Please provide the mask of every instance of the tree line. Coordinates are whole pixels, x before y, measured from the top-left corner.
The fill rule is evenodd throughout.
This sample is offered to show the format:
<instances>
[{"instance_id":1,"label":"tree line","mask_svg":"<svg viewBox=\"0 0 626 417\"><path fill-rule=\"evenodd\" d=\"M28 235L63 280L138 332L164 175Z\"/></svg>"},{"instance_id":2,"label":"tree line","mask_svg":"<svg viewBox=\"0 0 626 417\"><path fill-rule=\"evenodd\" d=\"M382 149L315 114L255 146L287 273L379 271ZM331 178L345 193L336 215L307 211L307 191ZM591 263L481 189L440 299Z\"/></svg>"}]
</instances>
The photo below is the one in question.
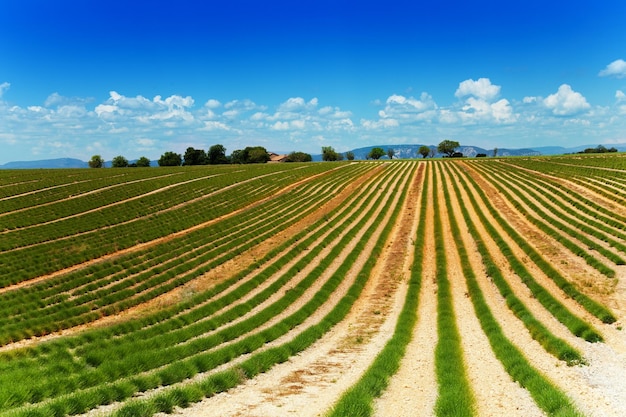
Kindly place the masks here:
<instances>
[{"instance_id":1,"label":"tree line","mask_svg":"<svg viewBox=\"0 0 626 417\"><path fill-rule=\"evenodd\" d=\"M188 147L184 155L169 151L162 154L158 161L158 166L179 166L233 164L242 164L265 163L270 161L270 155L264 147L260 146L248 147L233 151L230 155L226 155L226 148L219 143L210 147L208 151ZM460 146L459 142L446 139L439 143L437 147L423 145L417 151L423 158L434 157L437 153L442 154L446 157L463 157L462 153L456 151ZM341 161L345 159L351 161L355 159L355 152L338 153L332 146L322 146L322 161ZM111 167L150 167L150 159L142 157L132 164L123 156L119 155L113 158ZM386 155L390 159L394 159L395 151L389 147L386 151L380 147L373 147L365 158L377 160ZM313 157L309 154L302 152L292 152L286 157L285 162L311 162ZM90 168L99 168L104 167L104 161L100 155L94 155L89 162ZM585 150L585 152L616 152L614 148L608 149L601 147ZM498 149L493 149L493 157L497 156ZM477 157L483 157L487 154L478 154Z\"/></svg>"},{"instance_id":2,"label":"tree line","mask_svg":"<svg viewBox=\"0 0 626 417\"><path fill-rule=\"evenodd\" d=\"M204 149L196 149L192 147L188 147L183 155L172 151L164 152L157 162L159 166L182 166L230 164L244 164L265 163L270 161L270 155L266 148L259 146L248 147L233 151L230 155L226 155L226 148L220 144L212 145L206 152ZM150 167L150 160L143 156L131 164L124 156L120 155L112 158L112 167L116 168L133 167ZM312 156L306 153L295 151L286 156L285 162L308 162L312 161ZM105 163L104 159L99 155L94 155L88 163L90 168L100 168L104 167Z\"/></svg>"}]
</instances>

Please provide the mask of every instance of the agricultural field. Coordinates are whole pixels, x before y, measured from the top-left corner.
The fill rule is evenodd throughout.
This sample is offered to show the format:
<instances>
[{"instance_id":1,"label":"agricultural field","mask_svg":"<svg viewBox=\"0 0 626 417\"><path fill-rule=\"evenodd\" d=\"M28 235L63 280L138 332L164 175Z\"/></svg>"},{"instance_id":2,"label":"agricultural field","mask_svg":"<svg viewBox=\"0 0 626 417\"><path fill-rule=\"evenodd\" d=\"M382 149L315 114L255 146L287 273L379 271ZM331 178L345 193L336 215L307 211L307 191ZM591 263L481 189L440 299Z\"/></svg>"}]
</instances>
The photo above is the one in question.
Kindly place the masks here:
<instances>
[{"instance_id":1,"label":"agricultural field","mask_svg":"<svg viewBox=\"0 0 626 417\"><path fill-rule=\"evenodd\" d=\"M626 214L626 155L620 154L552 157L415 160L116 169L0 171L0 416L406 416L626 416Z\"/></svg>"}]
</instances>

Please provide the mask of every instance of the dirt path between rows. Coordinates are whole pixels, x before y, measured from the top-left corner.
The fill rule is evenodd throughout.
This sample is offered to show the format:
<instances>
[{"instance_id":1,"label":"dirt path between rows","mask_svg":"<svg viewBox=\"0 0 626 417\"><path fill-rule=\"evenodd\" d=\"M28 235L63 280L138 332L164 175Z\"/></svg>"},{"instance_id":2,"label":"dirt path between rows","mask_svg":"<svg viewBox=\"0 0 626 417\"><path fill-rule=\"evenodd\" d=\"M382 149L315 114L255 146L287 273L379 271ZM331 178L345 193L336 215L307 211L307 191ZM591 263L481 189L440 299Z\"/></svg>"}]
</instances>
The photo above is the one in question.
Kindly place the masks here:
<instances>
[{"instance_id":1,"label":"dirt path between rows","mask_svg":"<svg viewBox=\"0 0 626 417\"><path fill-rule=\"evenodd\" d=\"M626 355L624 351L625 334L614 326L603 325L584 310L576 303L564 296L560 290L527 259L524 252L508 238L507 241L516 257L525 260L525 265L539 282L572 311L597 326L606 338L606 343L591 344L573 335L552 317L529 293L519 281L518 277L508 270L507 261L488 236L470 205L466 204L471 213L473 221L479 228L479 232L487 244L489 251L505 274L508 282L513 286L518 297L529 307L533 314L557 335L563 338L582 351L589 365L568 367L550 355L524 330L520 332L520 322L510 312L502 302L495 302L500 296L487 297L489 304L502 324L502 328L508 338L524 352L531 363L552 380L571 397L587 416L623 416L623 412L626 408L626 389L623 379L626 374ZM548 237L539 232L518 213L476 172L471 168L467 171L487 194L491 203L495 205L501 214L534 246L550 245L554 248L546 255L545 251L540 251L558 270L571 264L579 264L579 258L556 243L547 243ZM482 202L479 202L480 210L486 214L492 224L496 225ZM482 288L494 287L491 283L484 279L480 282ZM502 236L506 235L496 226ZM558 253L558 257L554 259L554 253Z\"/></svg>"},{"instance_id":2,"label":"dirt path between rows","mask_svg":"<svg viewBox=\"0 0 626 417\"><path fill-rule=\"evenodd\" d=\"M415 210L414 199L408 198L382 255L379 259L379 265L373 273L361 296L352 308L347 318L307 350L285 363L274 366L271 370L225 393L219 394L175 414L185 416L210 415L231 416L282 416L286 415L311 416L321 415L337 400L341 393L355 382L382 348L392 333L406 290L405 280L409 273L407 255L412 229L405 225L414 223ZM357 271L362 266L364 258L352 270ZM333 295L333 306L341 294ZM339 264L343 261L336 258L335 263ZM388 189L384 184L379 189ZM397 201L398 196L393 196L393 200Z\"/></svg>"},{"instance_id":3,"label":"dirt path between rows","mask_svg":"<svg viewBox=\"0 0 626 417\"><path fill-rule=\"evenodd\" d=\"M0 352L29 346L47 340L64 336L68 336L90 328L107 326L142 316L147 313L159 310L185 299L191 294L206 290L218 284L264 256L278 245L303 229L307 228L339 206L357 189L381 170L380 166L365 172L337 193L330 201L297 223L286 228L272 237L215 268L198 278L165 294L121 312L113 316L105 316L93 322L52 333L45 336L31 338L0 347ZM135 253L142 250L171 240L238 214L261 203L256 202L251 205L224 216L164 237L101 257L91 261L44 276L9 287L0 289L0 293L29 285L84 268L96 263L112 260L124 255ZM294 184L266 199L275 197L292 190L297 184ZM300 184L312 178L296 183Z\"/></svg>"},{"instance_id":4,"label":"dirt path between rows","mask_svg":"<svg viewBox=\"0 0 626 417\"><path fill-rule=\"evenodd\" d=\"M426 219L417 218L412 227L412 236L416 236L417 222L426 221L426 237L421 257L415 261L422 263L422 278L420 291L417 322L412 334L412 338L401 361L399 370L390 380L389 385L380 398L375 401L374 407L376 416L384 417L393 416L431 416L437 396L438 390L435 372L434 357L434 350L437 343L437 309L434 252L434 224L431 220L434 215L430 197L427 202ZM412 189L412 194L410 198L416 205L415 212L419 213L421 209L421 192L427 186L423 177L422 183ZM432 190L432 176L428 175L430 179L428 187ZM433 169L430 164L426 164L424 171ZM413 246L408 249L413 251Z\"/></svg>"},{"instance_id":5,"label":"dirt path between rows","mask_svg":"<svg viewBox=\"0 0 626 417\"><path fill-rule=\"evenodd\" d=\"M439 198L444 226L444 240L447 252L448 271L458 328L461 336L465 362L467 367L468 377L476 399L477 416L517 416L521 417L542 416L542 412L532 399L529 393L513 381L495 355L475 313L470 297L453 235L451 230L444 198L440 191ZM460 207L461 202L450 189L453 215L458 222L462 240L469 256L472 269L477 276L485 275L481 257L473 248L472 242L464 222Z\"/></svg>"}]
</instances>

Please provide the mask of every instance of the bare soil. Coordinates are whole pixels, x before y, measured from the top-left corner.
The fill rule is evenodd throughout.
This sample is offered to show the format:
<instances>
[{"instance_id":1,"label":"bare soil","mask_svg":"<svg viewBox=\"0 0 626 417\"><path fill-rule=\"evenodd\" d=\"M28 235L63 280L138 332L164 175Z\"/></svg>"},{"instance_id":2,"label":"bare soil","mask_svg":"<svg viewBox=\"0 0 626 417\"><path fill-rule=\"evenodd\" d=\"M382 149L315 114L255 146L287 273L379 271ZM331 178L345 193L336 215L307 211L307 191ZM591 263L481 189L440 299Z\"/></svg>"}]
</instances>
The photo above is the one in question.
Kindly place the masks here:
<instances>
[{"instance_id":1,"label":"bare soil","mask_svg":"<svg viewBox=\"0 0 626 417\"><path fill-rule=\"evenodd\" d=\"M432 200L427 203L426 219L419 219L421 195L427 170L435 174L434 164L420 162L416 175L407 179L412 184L397 221L366 287L346 318L310 348L235 388L174 412L180 416L324 416L344 391L358 380L392 335L405 298L413 257L413 238L419 221L427 221L427 237L421 258L424 273L418 310L418 321L399 370L391 379L388 387L374 405L376 416L432 416L438 390L435 372L434 349L437 343L437 307L434 254L435 248ZM452 199L452 209L473 269L490 308L508 338L522 350L531 363L567 394L585 415L615 417L626 415L626 331L622 330L626 315L626 266L616 267L617 279L608 280L558 243L547 237L523 216L467 163L459 166L475 180L507 222L579 289L611 307L620 320L612 325L603 324L562 293L552 280L536 267L513 239L505 237L515 256L523 261L537 280L569 309L595 326L605 336L605 343L592 344L574 336L534 299L482 225L465 192ZM451 288L467 371L476 401L477 416L544 416L526 390L512 380L495 357L475 315L447 217L442 190L436 193L442 213ZM187 292L207 289L263 256L297 231L310 226L342 204L370 178L379 172L380 168L370 172L337 194L329 203L299 222L184 287L116 316L49 336L56 337L96 325L106 325L131 318L179 301ZM471 219L509 284L531 312L553 332L583 352L586 365L570 367L548 354L508 308L495 286L486 274L481 259L461 214L462 205L468 209ZM308 324L318 321L347 289L365 259L361 259L347 275L342 286L321 309L304 324L266 347L289 340ZM560 183L620 212L626 210L587 189L558 179ZM489 214L483 202L478 207L503 237L507 235ZM318 287L314 287L284 314L302 305ZM115 405L92 411L90 415L103 415L114 409ZM343 260L350 247L334 260L333 271ZM144 248L138 245L110 256L116 256ZM379 221L389 214L381 210L370 222ZM5 347L9 349L35 342L26 341ZM400 196L388 195L389 205L394 204ZM455 181L455 175L438 181ZM388 189L390 184L380 184L380 190ZM371 241L364 253L371 253ZM328 277L320 276L319 286Z\"/></svg>"}]
</instances>

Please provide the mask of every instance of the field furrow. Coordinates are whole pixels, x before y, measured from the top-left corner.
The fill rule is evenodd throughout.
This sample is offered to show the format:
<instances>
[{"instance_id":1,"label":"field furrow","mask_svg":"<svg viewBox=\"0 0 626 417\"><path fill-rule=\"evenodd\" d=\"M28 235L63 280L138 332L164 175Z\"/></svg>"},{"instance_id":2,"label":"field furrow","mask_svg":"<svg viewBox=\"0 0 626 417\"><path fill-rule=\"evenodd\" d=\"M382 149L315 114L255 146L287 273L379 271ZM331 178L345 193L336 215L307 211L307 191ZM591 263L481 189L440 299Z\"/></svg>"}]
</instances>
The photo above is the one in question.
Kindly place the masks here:
<instances>
[{"instance_id":1,"label":"field furrow","mask_svg":"<svg viewBox=\"0 0 626 417\"><path fill-rule=\"evenodd\" d=\"M626 408L626 333L622 328L626 315L626 188L625 159L620 154L594 157L439 159L338 163L272 164L121 170L74 170L2 172L0 185L0 416L147 416L153 415L288 416L558 416L619 417Z\"/></svg>"}]
</instances>

